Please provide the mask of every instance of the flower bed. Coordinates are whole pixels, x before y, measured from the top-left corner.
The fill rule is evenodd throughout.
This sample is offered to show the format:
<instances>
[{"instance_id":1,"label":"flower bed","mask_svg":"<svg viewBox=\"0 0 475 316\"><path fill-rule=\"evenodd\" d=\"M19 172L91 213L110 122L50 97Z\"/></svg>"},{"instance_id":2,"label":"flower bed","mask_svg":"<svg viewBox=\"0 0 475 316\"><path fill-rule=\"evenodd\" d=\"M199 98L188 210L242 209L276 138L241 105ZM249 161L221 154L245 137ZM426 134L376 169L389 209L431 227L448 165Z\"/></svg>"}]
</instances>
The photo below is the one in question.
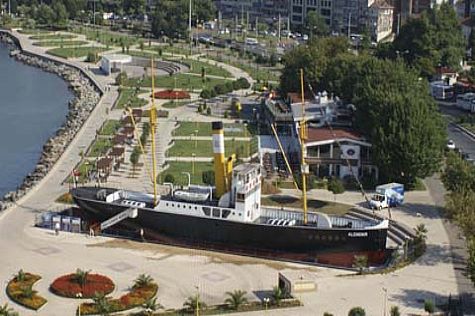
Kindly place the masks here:
<instances>
[{"instance_id":1,"label":"flower bed","mask_svg":"<svg viewBox=\"0 0 475 316\"><path fill-rule=\"evenodd\" d=\"M158 99L175 100L190 99L190 95L188 92L181 90L162 90L164 91L159 91L154 93L154 98Z\"/></svg>"},{"instance_id":2,"label":"flower bed","mask_svg":"<svg viewBox=\"0 0 475 316\"><path fill-rule=\"evenodd\" d=\"M151 283L151 284L138 287L133 287L131 291L117 299L109 299L107 300L110 306L110 311L111 313L123 311L131 309L136 307L140 307L155 296L158 290L158 285L155 283ZM98 304L94 303L83 303L80 305L81 315L92 315L101 313Z\"/></svg>"},{"instance_id":3,"label":"flower bed","mask_svg":"<svg viewBox=\"0 0 475 316\"><path fill-rule=\"evenodd\" d=\"M9 298L16 303L25 307L33 310L37 310L43 306L47 301L46 299L36 294L36 291L32 290L34 284L42 278L40 276L29 273L25 273L21 272L16 277L9 281L6 291Z\"/></svg>"},{"instance_id":4,"label":"flower bed","mask_svg":"<svg viewBox=\"0 0 475 316\"><path fill-rule=\"evenodd\" d=\"M114 290L115 286L112 280L105 276L97 274L87 274L86 281L83 286L77 281L74 274L69 274L60 277L55 280L50 286L50 290L55 294L61 296L71 298L77 298L77 294L81 293L83 298L90 298L94 297L95 293L99 293L110 294Z\"/></svg>"}]
</instances>

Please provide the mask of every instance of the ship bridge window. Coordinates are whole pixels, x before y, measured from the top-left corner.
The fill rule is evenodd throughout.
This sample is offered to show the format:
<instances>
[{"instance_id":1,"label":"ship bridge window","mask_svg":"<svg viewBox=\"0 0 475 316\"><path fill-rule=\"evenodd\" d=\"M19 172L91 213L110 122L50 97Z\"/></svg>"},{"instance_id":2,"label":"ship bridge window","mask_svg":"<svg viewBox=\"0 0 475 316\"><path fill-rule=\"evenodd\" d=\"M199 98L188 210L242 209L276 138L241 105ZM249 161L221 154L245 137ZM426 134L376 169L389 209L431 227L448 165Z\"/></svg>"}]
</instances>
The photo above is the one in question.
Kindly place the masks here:
<instances>
[{"instance_id":1,"label":"ship bridge window","mask_svg":"<svg viewBox=\"0 0 475 316\"><path fill-rule=\"evenodd\" d=\"M213 217L218 217L219 219L220 215L220 209L216 208L213 208Z\"/></svg>"},{"instance_id":2,"label":"ship bridge window","mask_svg":"<svg viewBox=\"0 0 475 316\"><path fill-rule=\"evenodd\" d=\"M226 218L230 215L231 211L229 210L223 209L222 212L222 218Z\"/></svg>"},{"instance_id":3,"label":"ship bridge window","mask_svg":"<svg viewBox=\"0 0 475 316\"><path fill-rule=\"evenodd\" d=\"M204 213L206 216L210 216L210 211L211 211L209 207L203 207L202 209Z\"/></svg>"},{"instance_id":4,"label":"ship bridge window","mask_svg":"<svg viewBox=\"0 0 475 316\"><path fill-rule=\"evenodd\" d=\"M238 202L239 201L244 201L245 197L245 195L241 193L238 193L236 198Z\"/></svg>"}]
</instances>

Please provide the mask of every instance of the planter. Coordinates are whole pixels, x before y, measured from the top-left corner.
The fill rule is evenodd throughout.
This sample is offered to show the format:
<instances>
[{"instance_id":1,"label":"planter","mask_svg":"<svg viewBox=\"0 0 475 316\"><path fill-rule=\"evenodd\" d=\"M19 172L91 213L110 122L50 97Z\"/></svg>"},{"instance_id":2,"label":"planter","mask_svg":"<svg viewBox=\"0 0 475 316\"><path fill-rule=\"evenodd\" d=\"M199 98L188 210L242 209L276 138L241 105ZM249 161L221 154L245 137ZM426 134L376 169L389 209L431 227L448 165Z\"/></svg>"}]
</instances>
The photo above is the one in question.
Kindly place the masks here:
<instances>
[{"instance_id":1,"label":"planter","mask_svg":"<svg viewBox=\"0 0 475 316\"><path fill-rule=\"evenodd\" d=\"M154 93L154 98L157 99L173 100L177 100L190 99L190 95L188 92L181 90L162 90L164 91L159 91Z\"/></svg>"},{"instance_id":2,"label":"planter","mask_svg":"<svg viewBox=\"0 0 475 316\"><path fill-rule=\"evenodd\" d=\"M16 303L20 305L29 309L36 310L40 309L47 301L46 299L36 294L36 292L32 290L33 285L41 279L40 276L29 273L24 273L24 276L22 280L18 280L18 276L13 279L9 281L6 291L9 298Z\"/></svg>"},{"instance_id":3,"label":"planter","mask_svg":"<svg viewBox=\"0 0 475 316\"><path fill-rule=\"evenodd\" d=\"M90 298L94 297L95 293L102 293L106 295L111 293L114 290L115 286L112 280L105 276L97 274L88 274L84 286L82 286L75 278L75 274L69 274L60 277L55 280L50 286L50 290L55 294L63 297L72 298L76 298L79 293L82 295L82 298Z\"/></svg>"}]
</instances>

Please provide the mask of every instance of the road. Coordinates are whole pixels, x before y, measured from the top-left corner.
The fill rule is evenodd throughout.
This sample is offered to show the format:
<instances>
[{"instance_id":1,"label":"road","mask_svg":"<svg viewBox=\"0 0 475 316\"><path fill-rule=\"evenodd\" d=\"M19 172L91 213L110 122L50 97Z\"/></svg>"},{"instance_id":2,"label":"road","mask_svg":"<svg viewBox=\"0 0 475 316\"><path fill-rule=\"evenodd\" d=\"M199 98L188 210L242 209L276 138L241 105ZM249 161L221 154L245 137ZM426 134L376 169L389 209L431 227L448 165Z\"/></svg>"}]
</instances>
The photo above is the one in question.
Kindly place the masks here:
<instances>
[{"instance_id":1,"label":"road","mask_svg":"<svg viewBox=\"0 0 475 316\"><path fill-rule=\"evenodd\" d=\"M475 138L471 137L458 128L455 123L449 123L447 131L449 139L453 140L457 148L460 148L463 153L467 153L471 159L475 159ZM449 121L456 121L459 117L467 114L467 112L459 109L455 107L455 103L443 102L438 102L439 108L443 115L447 117Z\"/></svg>"}]
</instances>

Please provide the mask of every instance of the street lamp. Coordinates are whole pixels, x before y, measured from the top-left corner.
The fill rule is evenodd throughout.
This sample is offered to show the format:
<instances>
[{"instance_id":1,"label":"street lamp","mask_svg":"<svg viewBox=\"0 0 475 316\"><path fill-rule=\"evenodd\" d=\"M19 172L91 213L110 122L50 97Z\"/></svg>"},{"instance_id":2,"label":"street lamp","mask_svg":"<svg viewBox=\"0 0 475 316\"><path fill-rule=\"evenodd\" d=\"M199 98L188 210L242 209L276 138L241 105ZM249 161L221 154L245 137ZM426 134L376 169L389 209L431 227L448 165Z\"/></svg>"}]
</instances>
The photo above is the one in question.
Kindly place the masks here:
<instances>
[{"instance_id":1,"label":"street lamp","mask_svg":"<svg viewBox=\"0 0 475 316\"><path fill-rule=\"evenodd\" d=\"M197 147L197 143L198 131L197 129L193 132L195 132L194 136L195 134L195 150Z\"/></svg>"},{"instance_id":2,"label":"street lamp","mask_svg":"<svg viewBox=\"0 0 475 316\"><path fill-rule=\"evenodd\" d=\"M196 154L194 153L192 153L192 174L194 177L195 169L195 160Z\"/></svg>"},{"instance_id":3,"label":"street lamp","mask_svg":"<svg viewBox=\"0 0 475 316\"><path fill-rule=\"evenodd\" d=\"M196 302L196 316L199 316L199 299L200 297L199 288L200 287L196 286L195 287L197 291Z\"/></svg>"},{"instance_id":4,"label":"street lamp","mask_svg":"<svg viewBox=\"0 0 475 316\"><path fill-rule=\"evenodd\" d=\"M387 308L387 288L382 288L382 289L384 293L383 310L383 316L386 316Z\"/></svg>"}]
</instances>

